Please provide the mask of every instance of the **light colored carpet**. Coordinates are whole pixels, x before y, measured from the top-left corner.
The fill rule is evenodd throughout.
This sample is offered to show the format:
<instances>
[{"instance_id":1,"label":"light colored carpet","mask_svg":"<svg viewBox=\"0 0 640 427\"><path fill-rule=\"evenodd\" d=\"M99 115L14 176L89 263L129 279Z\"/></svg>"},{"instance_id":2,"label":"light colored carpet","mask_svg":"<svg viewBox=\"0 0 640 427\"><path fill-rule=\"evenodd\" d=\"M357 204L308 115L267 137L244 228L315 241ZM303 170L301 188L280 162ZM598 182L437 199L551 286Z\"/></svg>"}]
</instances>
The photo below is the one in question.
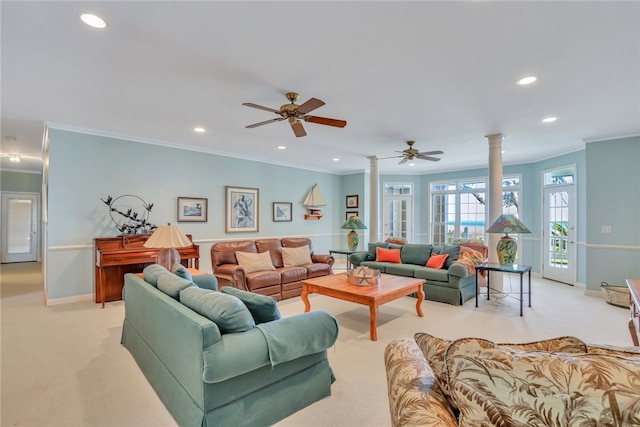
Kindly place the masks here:
<instances>
[{"instance_id":1,"label":"light colored carpet","mask_svg":"<svg viewBox=\"0 0 640 427\"><path fill-rule=\"evenodd\" d=\"M119 343L124 310L123 302L108 303L104 311L94 302L82 302L46 308L44 304L39 263L2 264L0 285L1 349L0 426L114 426L172 426L176 425L127 351ZM332 395L281 421L277 426L296 427L332 426L389 426L389 417L383 354L386 344L397 337L410 336L419 331L450 338L476 336L502 342L523 342L563 335L574 335L588 342L632 346L627 327L628 310L606 304L603 298L584 296L584 290L533 277L533 308L525 307L523 317L519 316L518 302L511 298L487 301L482 295L478 309L472 300L459 307L427 301L423 303L424 318L417 317L414 298L405 297L384 305L379 309L377 342L369 341L369 312L367 307L316 295L310 297L312 310L328 310L338 318L340 329L338 343L327 352L337 379L332 388ZM298 297L280 303L282 314L288 316L304 312L304 305ZM518 288L518 276L506 276L505 290Z\"/></svg>"}]
</instances>

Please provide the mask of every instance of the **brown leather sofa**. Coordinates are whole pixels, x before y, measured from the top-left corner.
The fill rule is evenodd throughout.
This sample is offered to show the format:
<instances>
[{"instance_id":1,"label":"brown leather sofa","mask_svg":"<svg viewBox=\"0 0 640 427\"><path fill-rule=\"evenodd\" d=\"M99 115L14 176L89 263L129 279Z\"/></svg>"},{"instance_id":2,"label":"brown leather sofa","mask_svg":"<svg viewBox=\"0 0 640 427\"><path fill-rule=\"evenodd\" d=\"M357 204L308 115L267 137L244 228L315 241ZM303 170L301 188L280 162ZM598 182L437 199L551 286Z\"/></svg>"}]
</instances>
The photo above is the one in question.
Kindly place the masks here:
<instances>
[{"instance_id":1,"label":"brown leather sofa","mask_svg":"<svg viewBox=\"0 0 640 427\"><path fill-rule=\"evenodd\" d=\"M230 286L260 294L271 296L278 300L299 296L302 292L302 281L308 278L320 277L332 274L332 266L335 262L333 255L314 254L311 240L306 238L265 239L219 242L211 246L211 256L213 272L219 283L219 287ZM235 254L237 251L255 253L269 252L275 271L259 271L248 273L239 265ZM309 246L312 263L300 266L288 267L283 266L282 247L291 248L300 247L305 245Z\"/></svg>"}]
</instances>

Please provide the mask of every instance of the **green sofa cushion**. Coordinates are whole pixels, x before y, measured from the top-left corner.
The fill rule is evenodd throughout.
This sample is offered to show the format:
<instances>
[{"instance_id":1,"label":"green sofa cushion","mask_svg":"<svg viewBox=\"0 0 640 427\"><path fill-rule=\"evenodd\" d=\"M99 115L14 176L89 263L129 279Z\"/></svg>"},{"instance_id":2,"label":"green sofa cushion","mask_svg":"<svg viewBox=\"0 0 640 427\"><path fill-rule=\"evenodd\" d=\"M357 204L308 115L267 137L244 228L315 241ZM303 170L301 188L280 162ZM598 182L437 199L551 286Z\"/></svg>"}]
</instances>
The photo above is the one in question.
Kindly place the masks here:
<instances>
[{"instance_id":1,"label":"green sofa cushion","mask_svg":"<svg viewBox=\"0 0 640 427\"><path fill-rule=\"evenodd\" d=\"M192 282L197 286L204 289L208 289L218 291L218 283L217 279L214 275L207 273L203 274L195 274L192 278Z\"/></svg>"},{"instance_id":2,"label":"green sofa cushion","mask_svg":"<svg viewBox=\"0 0 640 427\"><path fill-rule=\"evenodd\" d=\"M148 283L157 288L157 281L160 276L165 274L170 273L166 268L158 264L151 264L143 269L143 279Z\"/></svg>"},{"instance_id":3,"label":"green sofa cushion","mask_svg":"<svg viewBox=\"0 0 640 427\"><path fill-rule=\"evenodd\" d=\"M195 287L195 285L190 281L180 277L174 274L163 274L158 277L157 283L157 287L159 290L177 300L179 300L180 292L184 289L190 287Z\"/></svg>"},{"instance_id":4,"label":"green sofa cushion","mask_svg":"<svg viewBox=\"0 0 640 427\"><path fill-rule=\"evenodd\" d=\"M429 244L405 244L402 248L401 254L402 264L412 264L421 266L425 266L433 250L433 246Z\"/></svg>"},{"instance_id":5,"label":"green sofa cushion","mask_svg":"<svg viewBox=\"0 0 640 427\"><path fill-rule=\"evenodd\" d=\"M395 275L409 277L414 277L414 271L422 267L411 264L390 264L385 268L385 273Z\"/></svg>"},{"instance_id":6,"label":"green sofa cushion","mask_svg":"<svg viewBox=\"0 0 640 427\"><path fill-rule=\"evenodd\" d=\"M461 247L457 245L449 246L451 245L444 245L440 247L439 254L448 254L448 256L445 264L445 268L449 268L454 262L458 260L460 255Z\"/></svg>"},{"instance_id":7,"label":"green sofa cushion","mask_svg":"<svg viewBox=\"0 0 640 427\"><path fill-rule=\"evenodd\" d=\"M385 249L389 248L389 244L385 242L379 242L375 243L369 243L368 246L368 252L366 260L369 261L375 261L376 259L376 248L380 247L381 248L385 248Z\"/></svg>"},{"instance_id":8,"label":"green sofa cushion","mask_svg":"<svg viewBox=\"0 0 640 427\"><path fill-rule=\"evenodd\" d=\"M280 319L281 315L276 300L272 297L249 292L235 288L231 286L225 286L221 288L221 292L227 294L232 295L238 298L243 302L250 312L256 324L258 324Z\"/></svg>"},{"instance_id":9,"label":"green sofa cushion","mask_svg":"<svg viewBox=\"0 0 640 427\"><path fill-rule=\"evenodd\" d=\"M183 289L180 293L180 301L186 306L217 324L218 327L222 333L243 332L254 328L255 322L250 312L243 302L237 297L220 292L198 288L193 286Z\"/></svg>"},{"instance_id":10,"label":"green sofa cushion","mask_svg":"<svg viewBox=\"0 0 640 427\"><path fill-rule=\"evenodd\" d=\"M414 277L424 279L428 281L431 281L447 283L449 282L449 277L448 270L444 269L438 269L423 267L419 268L416 268L414 272Z\"/></svg>"}]
</instances>

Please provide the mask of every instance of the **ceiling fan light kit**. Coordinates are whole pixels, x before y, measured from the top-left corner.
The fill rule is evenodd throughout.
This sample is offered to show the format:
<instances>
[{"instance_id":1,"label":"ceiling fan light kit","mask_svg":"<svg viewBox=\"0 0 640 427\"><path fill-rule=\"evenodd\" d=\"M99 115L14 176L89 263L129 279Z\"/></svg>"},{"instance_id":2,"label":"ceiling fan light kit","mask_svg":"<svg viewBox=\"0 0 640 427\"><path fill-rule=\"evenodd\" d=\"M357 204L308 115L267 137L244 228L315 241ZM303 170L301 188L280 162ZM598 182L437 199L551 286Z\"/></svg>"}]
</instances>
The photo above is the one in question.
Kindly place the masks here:
<instances>
[{"instance_id":1,"label":"ceiling fan light kit","mask_svg":"<svg viewBox=\"0 0 640 427\"><path fill-rule=\"evenodd\" d=\"M442 160L432 155L437 155L444 154L444 152L439 150L425 152L421 152L413 147L415 141L410 140L405 142L410 146L406 149L401 151L395 151L402 154L401 155L382 158L382 159L397 158L403 157L399 164L402 164L415 159L415 158L425 160L432 161L436 162Z\"/></svg>"},{"instance_id":2,"label":"ceiling fan light kit","mask_svg":"<svg viewBox=\"0 0 640 427\"><path fill-rule=\"evenodd\" d=\"M245 106L272 112L279 115L280 117L273 119L248 125L245 128L253 128L275 122L286 120L288 121L296 137L302 137L307 135L302 123L302 121L342 128L346 126L347 122L343 120L306 115L310 112L324 105L324 102L316 98L311 98L299 106L295 102L299 97L298 93L290 92L284 94L291 104L284 104L278 110L252 103L242 103Z\"/></svg>"}]
</instances>

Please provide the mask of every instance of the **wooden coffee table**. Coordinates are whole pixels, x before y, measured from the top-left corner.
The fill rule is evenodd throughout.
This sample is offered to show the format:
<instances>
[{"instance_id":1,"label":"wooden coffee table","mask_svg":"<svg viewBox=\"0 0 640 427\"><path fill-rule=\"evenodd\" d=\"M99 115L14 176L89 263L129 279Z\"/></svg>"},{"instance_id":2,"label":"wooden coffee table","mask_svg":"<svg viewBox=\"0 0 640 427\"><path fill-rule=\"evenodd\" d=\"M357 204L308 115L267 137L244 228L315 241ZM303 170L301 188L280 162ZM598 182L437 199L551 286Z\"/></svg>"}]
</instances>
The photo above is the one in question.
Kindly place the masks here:
<instances>
[{"instance_id":1,"label":"wooden coffee table","mask_svg":"<svg viewBox=\"0 0 640 427\"><path fill-rule=\"evenodd\" d=\"M421 305L425 297L423 287L424 279L419 279L385 274L381 275L380 285L359 286L348 283L346 273L345 273L304 280L301 297L305 305L305 312L311 311L308 297L310 293L315 293L368 306L370 310L370 337L372 341L377 341L377 315L378 307L383 304L413 293L417 293L416 309L418 316L423 317Z\"/></svg>"}]
</instances>

